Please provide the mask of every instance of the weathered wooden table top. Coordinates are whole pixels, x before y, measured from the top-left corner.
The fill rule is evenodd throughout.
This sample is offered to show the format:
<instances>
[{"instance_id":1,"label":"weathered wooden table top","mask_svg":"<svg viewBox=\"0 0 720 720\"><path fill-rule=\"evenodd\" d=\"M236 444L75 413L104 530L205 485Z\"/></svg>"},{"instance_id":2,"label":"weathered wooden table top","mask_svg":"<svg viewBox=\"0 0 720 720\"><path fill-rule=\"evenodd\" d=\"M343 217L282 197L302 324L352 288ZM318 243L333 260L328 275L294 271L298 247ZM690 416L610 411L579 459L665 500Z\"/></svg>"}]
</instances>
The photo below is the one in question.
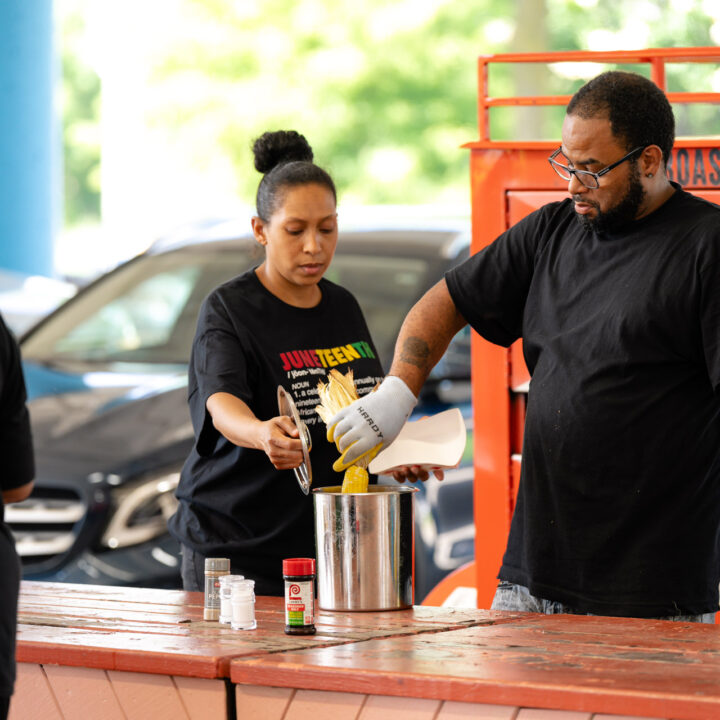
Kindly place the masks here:
<instances>
[{"instance_id":1,"label":"weathered wooden table top","mask_svg":"<svg viewBox=\"0 0 720 720\"><path fill-rule=\"evenodd\" d=\"M544 615L424 607L381 613L334 613L318 611L316 636L285 636L282 598L257 598L257 630L237 632L226 625L202 621L202 594L149 589L25 582L21 588L17 661L206 677L229 677L234 683L339 691L673 718L720 718L720 626L584 616Z\"/></svg>"},{"instance_id":2,"label":"weathered wooden table top","mask_svg":"<svg viewBox=\"0 0 720 720\"><path fill-rule=\"evenodd\" d=\"M56 664L206 677L229 677L229 662L234 658L411 634L454 629L488 621L481 611L418 607L409 610L373 613L334 613L319 611L316 617L317 634L310 636L289 636L284 633L285 622L282 598L258 597L256 601L257 630L237 632L228 625L203 620L203 594L183 591L23 581L20 594L17 660L21 662L47 662ZM501 620L509 619L512 614L502 614Z\"/></svg>"}]
</instances>

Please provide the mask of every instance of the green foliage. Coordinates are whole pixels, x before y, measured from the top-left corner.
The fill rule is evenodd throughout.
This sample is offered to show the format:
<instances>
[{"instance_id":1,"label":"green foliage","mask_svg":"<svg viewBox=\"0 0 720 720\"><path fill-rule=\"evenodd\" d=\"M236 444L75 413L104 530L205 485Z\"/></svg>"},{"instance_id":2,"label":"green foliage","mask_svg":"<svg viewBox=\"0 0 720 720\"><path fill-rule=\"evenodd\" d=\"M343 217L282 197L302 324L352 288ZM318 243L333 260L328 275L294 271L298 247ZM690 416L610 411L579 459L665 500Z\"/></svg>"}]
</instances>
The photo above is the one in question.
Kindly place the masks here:
<instances>
[{"instance_id":1,"label":"green foliage","mask_svg":"<svg viewBox=\"0 0 720 720\"><path fill-rule=\"evenodd\" d=\"M531 50L618 49L643 39L643 46L711 45L713 0L625 0L620 4L595 0L523 0L513 4L493 0L364 0L179 0L172 5L184 20L184 30L173 39L158 33L156 63L147 70L154 103L145 113L149 123L189 156L200 170L217 156L228 158L234 169L239 200L252 204L259 177L252 167L252 140L267 129L295 129L305 134L316 152L316 160L333 174L343 200L361 203L419 203L468 200L468 152L460 146L477 138L477 55ZM97 120L98 80L72 53L73 30L65 25L64 81L69 99L66 108L67 220L73 221L98 211L98 149L83 130ZM531 112L498 109L491 114L494 139L518 137L524 130L542 137L558 137L563 108L545 108L535 120ZM539 94L569 94L604 67L595 65L588 74L552 68L530 85ZM713 66L667 68L671 89L709 88ZM497 96L514 94L529 70L520 66L494 66L490 93ZM682 127L712 123L711 110L699 108L679 117Z\"/></svg>"},{"instance_id":2,"label":"green foliage","mask_svg":"<svg viewBox=\"0 0 720 720\"><path fill-rule=\"evenodd\" d=\"M99 219L100 215L100 142L99 123L100 101L100 81L96 73L84 63L77 53L78 41L84 30L83 20L79 14L74 13L64 16L62 24L62 128L64 191L64 214L66 224L71 225Z\"/></svg>"},{"instance_id":3,"label":"green foliage","mask_svg":"<svg viewBox=\"0 0 720 720\"><path fill-rule=\"evenodd\" d=\"M467 152L459 147L476 136L476 71L474 59L480 50L501 50L500 44L489 46L482 21L498 3L429 2L421 3L372 0L360 4L346 0L267 0L255 3L192 2L196 20L218 39L211 48L197 42L175 46L152 77L159 87L180 73L202 73L206 80L205 96L156 110L152 122L168 125L170 132L184 133L190 123L215 128L214 139L236 168L238 191L244 201L251 202L259 177L253 172L250 148L253 138L268 129L293 128L305 133L315 150L317 161L331 171L345 200L368 203L416 203L468 197ZM182 118L184 127L172 119Z\"/></svg>"}]
</instances>

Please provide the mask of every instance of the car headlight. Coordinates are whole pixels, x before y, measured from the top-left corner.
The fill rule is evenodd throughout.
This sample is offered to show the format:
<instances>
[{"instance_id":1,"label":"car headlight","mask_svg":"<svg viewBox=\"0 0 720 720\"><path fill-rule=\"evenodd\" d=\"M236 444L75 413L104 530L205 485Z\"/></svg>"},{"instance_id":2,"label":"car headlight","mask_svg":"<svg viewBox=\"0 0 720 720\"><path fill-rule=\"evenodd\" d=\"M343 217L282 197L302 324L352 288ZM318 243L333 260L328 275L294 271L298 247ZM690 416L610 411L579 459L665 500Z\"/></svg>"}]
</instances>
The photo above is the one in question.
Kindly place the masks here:
<instances>
[{"instance_id":1,"label":"car headlight","mask_svg":"<svg viewBox=\"0 0 720 720\"><path fill-rule=\"evenodd\" d=\"M101 540L103 546L113 549L130 546L146 542L167 532L167 521L178 506L174 493L179 481L180 472L170 472L120 487L113 491L113 498L115 509Z\"/></svg>"}]
</instances>

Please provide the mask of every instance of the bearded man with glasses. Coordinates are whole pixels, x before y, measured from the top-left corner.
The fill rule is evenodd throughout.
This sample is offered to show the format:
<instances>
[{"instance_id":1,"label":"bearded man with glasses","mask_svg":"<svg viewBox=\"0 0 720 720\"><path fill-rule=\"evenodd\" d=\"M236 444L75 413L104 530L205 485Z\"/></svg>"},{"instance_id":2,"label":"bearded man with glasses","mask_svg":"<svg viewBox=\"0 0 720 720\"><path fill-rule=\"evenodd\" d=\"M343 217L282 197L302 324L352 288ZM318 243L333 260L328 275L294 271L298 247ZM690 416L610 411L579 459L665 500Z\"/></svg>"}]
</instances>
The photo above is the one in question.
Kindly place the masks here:
<instances>
[{"instance_id":1,"label":"bearded man with glasses","mask_svg":"<svg viewBox=\"0 0 720 720\"><path fill-rule=\"evenodd\" d=\"M720 574L720 208L688 193L667 178L666 166L674 141L674 116L664 92L638 74L613 71L597 76L572 96L562 128L562 145L549 157L551 167L567 181L570 198L541 207L451 272L412 308L401 329L390 373L378 389L330 419L331 435L348 461L392 443L412 409L418 392L453 337L467 322L486 340L506 347L520 337L531 378L518 497L493 608L548 613L579 613L711 622L717 609ZM426 479L427 475L407 467L396 479Z\"/></svg>"}]
</instances>

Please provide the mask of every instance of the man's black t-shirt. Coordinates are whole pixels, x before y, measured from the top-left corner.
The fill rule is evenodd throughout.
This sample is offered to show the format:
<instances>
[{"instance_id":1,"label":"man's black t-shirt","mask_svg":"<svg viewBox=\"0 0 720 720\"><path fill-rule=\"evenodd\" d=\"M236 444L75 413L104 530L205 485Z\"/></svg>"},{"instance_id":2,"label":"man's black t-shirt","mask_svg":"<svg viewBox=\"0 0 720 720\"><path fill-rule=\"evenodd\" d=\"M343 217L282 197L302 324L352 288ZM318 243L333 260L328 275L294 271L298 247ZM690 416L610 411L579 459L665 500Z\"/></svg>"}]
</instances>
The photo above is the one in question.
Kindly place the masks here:
<instances>
[{"instance_id":1,"label":"man's black t-shirt","mask_svg":"<svg viewBox=\"0 0 720 720\"><path fill-rule=\"evenodd\" d=\"M263 451L238 447L224 438L214 427L205 402L214 393L227 392L243 400L262 421L278 416L277 388L280 384L293 396L301 418L308 426L312 440L311 461L314 487L340 485L343 477L331 468L340 453L326 438L326 428L314 409L318 402L317 386L334 367L344 375L351 368L360 395L370 391L382 378L382 369L359 305L348 291L324 279L320 281L321 302L314 308L300 308L288 305L266 290L252 270L215 289L202 305L189 368L189 405L197 441L183 469L177 495L181 505L169 522L169 530L179 541L202 555L231 558L233 570L276 580L282 588L282 558L315 555L312 495L304 496L292 471L276 471Z\"/></svg>"},{"instance_id":2,"label":"man's black t-shirt","mask_svg":"<svg viewBox=\"0 0 720 720\"><path fill-rule=\"evenodd\" d=\"M673 196L656 211L613 234L600 236L584 230L576 220L572 200L549 204L523 220L446 277L451 296L462 315L486 340L506 346L522 336L525 360L531 374L522 461L522 477L500 578L527 586L534 595L566 603L588 613L644 617L717 611L720 567L720 209L677 188Z\"/></svg>"},{"instance_id":3,"label":"man's black t-shirt","mask_svg":"<svg viewBox=\"0 0 720 720\"><path fill-rule=\"evenodd\" d=\"M26 391L17 343L0 317L0 457L2 461L0 472L0 490L12 490L33 481L35 471L31 432L26 402ZM17 599L20 577L20 566L11 533L3 520L3 502L0 494L0 698L12 695L15 676L15 640L17 609Z\"/></svg>"}]
</instances>

